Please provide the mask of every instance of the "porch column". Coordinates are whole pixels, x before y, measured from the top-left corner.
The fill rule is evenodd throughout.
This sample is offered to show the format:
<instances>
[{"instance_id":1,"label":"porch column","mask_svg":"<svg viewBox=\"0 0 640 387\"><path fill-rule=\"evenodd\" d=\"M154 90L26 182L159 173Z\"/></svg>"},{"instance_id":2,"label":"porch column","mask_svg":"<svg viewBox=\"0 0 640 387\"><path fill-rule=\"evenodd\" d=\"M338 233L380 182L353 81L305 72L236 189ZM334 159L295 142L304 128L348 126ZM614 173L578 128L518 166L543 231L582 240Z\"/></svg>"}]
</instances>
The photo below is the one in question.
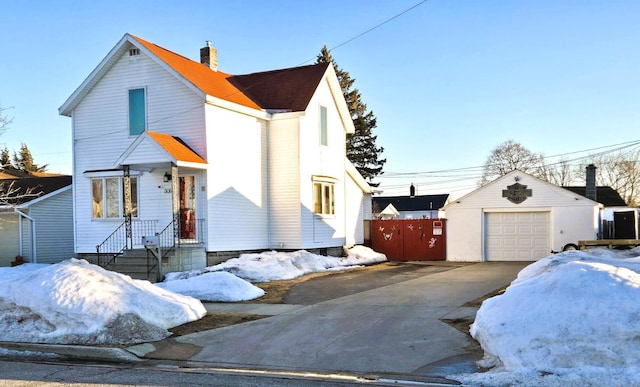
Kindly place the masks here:
<instances>
[{"instance_id":1,"label":"porch column","mask_svg":"<svg viewBox=\"0 0 640 387\"><path fill-rule=\"evenodd\" d=\"M124 201L123 206L123 215L125 223L126 237L127 248L133 248L132 233L132 216L131 218L132 208L131 181L130 176L130 165L123 165L123 197Z\"/></svg>"},{"instance_id":2,"label":"porch column","mask_svg":"<svg viewBox=\"0 0 640 387\"><path fill-rule=\"evenodd\" d=\"M180 218L179 220L180 202L179 204L180 195L179 191L180 187L179 185L178 168L175 164L172 163L171 166L172 203L173 217L173 225L174 243L179 244L179 239L180 235L179 224Z\"/></svg>"}]
</instances>

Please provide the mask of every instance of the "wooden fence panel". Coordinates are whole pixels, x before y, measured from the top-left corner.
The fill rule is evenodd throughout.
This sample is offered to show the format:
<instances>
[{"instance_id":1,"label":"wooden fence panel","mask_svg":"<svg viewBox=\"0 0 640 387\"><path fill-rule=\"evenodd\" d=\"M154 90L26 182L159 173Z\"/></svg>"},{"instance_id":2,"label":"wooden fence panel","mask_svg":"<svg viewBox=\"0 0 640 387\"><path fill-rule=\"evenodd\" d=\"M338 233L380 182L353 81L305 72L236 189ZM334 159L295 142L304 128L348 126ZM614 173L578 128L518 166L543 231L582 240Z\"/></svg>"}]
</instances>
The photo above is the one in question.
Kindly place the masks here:
<instances>
[{"instance_id":1,"label":"wooden fence panel","mask_svg":"<svg viewBox=\"0 0 640 387\"><path fill-rule=\"evenodd\" d=\"M371 226L371 236L372 248L376 251L384 253L390 261L446 260L446 234L445 219L411 219L409 220L373 220Z\"/></svg>"}]
</instances>

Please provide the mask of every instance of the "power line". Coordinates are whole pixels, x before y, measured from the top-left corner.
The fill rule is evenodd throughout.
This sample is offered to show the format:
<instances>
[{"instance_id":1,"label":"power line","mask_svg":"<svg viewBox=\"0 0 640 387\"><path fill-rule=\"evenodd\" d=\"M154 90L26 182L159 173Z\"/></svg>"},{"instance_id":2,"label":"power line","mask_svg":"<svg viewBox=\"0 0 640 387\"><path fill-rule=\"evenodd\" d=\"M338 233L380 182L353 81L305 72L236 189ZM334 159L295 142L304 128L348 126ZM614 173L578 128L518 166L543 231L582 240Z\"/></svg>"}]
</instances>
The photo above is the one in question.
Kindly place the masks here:
<instances>
[{"instance_id":1,"label":"power line","mask_svg":"<svg viewBox=\"0 0 640 387\"><path fill-rule=\"evenodd\" d=\"M429 0L423 0L418 3L391 17L361 33L329 49L329 53L330 52L347 44L367 34L380 27L414 9L423 4Z\"/></svg>"},{"instance_id":2,"label":"power line","mask_svg":"<svg viewBox=\"0 0 640 387\"><path fill-rule=\"evenodd\" d=\"M441 170L414 172L394 172L386 173L378 177L381 181L379 188L386 193L382 195L392 195L396 193L402 194L408 188L408 183L401 184L385 184L385 180L405 179L407 181L417 179L412 182L418 191L422 188L433 192L434 190L445 191L451 194L457 192L468 192L478 187L478 185L468 185L472 181L479 181L484 171L484 167L466 167ZM640 162L634 152L640 151L640 140L633 140L624 142L554 155L548 158L552 158L595 151L600 151L567 160L562 160L552 163L546 163L540 166L545 168L565 164L573 168L580 166L584 161L614 153L619 152L620 156L633 156L625 162Z\"/></svg>"},{"instance_id":3,"label":"power line","mask_svg":"<svg viewBox=\"0 0 640 387\"><path fill-rule=\"evenodd\" d=\"M621 143L592 148L555 155L547 156L547 158L553 158L566 155L590 152L590 151L616 147L616 148L568 160L563 160L555 163L545 164L546 165L556 165L565 162L571 162L590 158L632 147L640 144L640 139ZM482 166L473 166L471 167L464 167L429 171L411 172L386 172L378 177L382 179L389 178L400 178L423 177L429 177L432 175L442 173L453 173L475 171L473 170L481 171L486 167Z\"/></svg>"}]
</instances>

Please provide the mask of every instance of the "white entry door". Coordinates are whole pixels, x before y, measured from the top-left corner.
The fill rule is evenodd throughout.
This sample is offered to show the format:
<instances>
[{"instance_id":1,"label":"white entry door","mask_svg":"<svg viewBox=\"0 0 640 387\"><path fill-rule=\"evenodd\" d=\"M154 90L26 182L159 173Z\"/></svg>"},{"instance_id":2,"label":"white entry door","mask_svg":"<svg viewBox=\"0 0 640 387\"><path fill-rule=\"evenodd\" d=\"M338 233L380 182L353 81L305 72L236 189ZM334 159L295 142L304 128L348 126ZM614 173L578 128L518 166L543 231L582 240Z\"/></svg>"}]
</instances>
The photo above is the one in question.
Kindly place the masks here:
<instances>
[{"instance_id":1,"label":"white entry door","mask_svg":"<svg viewBox=\"0 0 640 387\"><path fill-rule=\"evenodd\" d=\"M485 213L485 259L489 261L535 261L550 255L550 217L549 212L496 212L496 213Z\"/></svg>"}]
</instances>

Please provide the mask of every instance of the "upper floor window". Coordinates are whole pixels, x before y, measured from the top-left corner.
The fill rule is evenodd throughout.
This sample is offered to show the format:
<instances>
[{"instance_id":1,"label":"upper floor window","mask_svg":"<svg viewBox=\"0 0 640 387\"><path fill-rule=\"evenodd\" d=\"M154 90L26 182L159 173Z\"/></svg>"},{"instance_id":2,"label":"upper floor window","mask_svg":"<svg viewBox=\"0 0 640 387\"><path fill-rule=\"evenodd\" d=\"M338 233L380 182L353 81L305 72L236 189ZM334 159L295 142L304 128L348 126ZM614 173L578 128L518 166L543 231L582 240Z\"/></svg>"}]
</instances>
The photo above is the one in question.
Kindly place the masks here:
<instances>
[{"instance_id":1,"label":"upper floor window","mask_svg":"<svg viewBox=\"0 0 640 387\"><path fill-rule=\"evenodd\" d=\"M124 200L124 195L123 190L122 177L101 177L101 178L91 178L92 194L92 218L96 219L119 218L123 218ZM132 217L138 217L138 182L136 177L130 177L131 187L131 213Z\"/></svg>"},{"instance_id":2,"label":"upper floor window","mask_svg":"<svg viewBox=\"0 0 640 387\"><path fill-rule=\"evenodd\" d=\"M313 180L313 191L314 213L320 215L335 215L334 186L336 185L332 182L328 181Z\"/></svg>"},{"instance_id":3,"label":"upper floor window","mask_svg":"<svg viewBox=\"0 0 640 387\"><path fill-rule=\"evenodd\" d=\"M320 144L323 145L328 145L328 139L327 116L327 108L324 106L320 106L320 115L319 120L320 120L319 124L320 128Z\"/></svg>"},{"instance_id":4,"label":"upper floor window","mask_svg":"<svg viewBox=\"0 0 640 387\"><path fill-rule=\"evenodd\" d=\"M144 87L139 89L131 89L128 91L129 103L129 127L131 135L138 135L145 131L146 127L146 115L145 92Z\"/></svg>"}]
</instances>

